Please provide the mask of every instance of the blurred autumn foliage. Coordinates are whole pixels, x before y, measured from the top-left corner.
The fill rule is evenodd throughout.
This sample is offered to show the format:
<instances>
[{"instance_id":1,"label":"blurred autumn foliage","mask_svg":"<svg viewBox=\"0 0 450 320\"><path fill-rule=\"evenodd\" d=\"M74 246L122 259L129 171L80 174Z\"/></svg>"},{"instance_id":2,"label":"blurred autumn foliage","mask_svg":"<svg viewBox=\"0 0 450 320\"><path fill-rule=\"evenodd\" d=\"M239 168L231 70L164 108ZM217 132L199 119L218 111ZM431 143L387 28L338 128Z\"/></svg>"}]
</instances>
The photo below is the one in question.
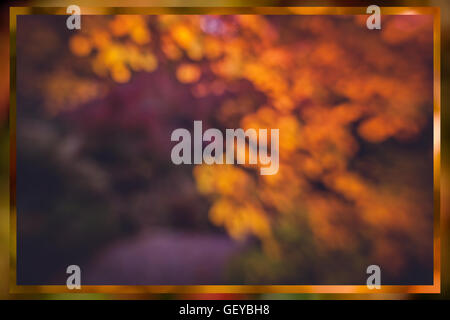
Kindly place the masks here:
<instances>
[{"instance_id":1,"label":"blurred autumn foliage","mask_svg":"<svg viewBox=\"0 0 450 320\"><path fill-rule=\"evenodd\" d=\"M376 263L382 267L384 279L391 284L431 283L433 267L433 142L432 138L433 92L433 17L424 15L383 16L383 30L367 30L364 16L160 15L156 16L117 15L113 16L84 16L82 30L75 32L64 30L64 17L19 17L17 38L18 116L18 211L23 239L22 248L45 248L51 242L53 252L63 260L74 256L68 247L85 257L113 239L148 228L164 228L216 233L223 229L233 240L246 244L230 260L226 275L231 282L264 284L307 284L364 283L366 266ZM255 166L200 165L193 167L174 167L169 159L171 129L190 126L193 119L202 119L210 128L280 128L280 170L275 176L260 176ZM42 251L22 257L24 267ZM76 221L61 229L62 221ZM35 186L29 181L42 181ZM64 242L53 244L60 237Z\"/></svg>"}]
</instances>

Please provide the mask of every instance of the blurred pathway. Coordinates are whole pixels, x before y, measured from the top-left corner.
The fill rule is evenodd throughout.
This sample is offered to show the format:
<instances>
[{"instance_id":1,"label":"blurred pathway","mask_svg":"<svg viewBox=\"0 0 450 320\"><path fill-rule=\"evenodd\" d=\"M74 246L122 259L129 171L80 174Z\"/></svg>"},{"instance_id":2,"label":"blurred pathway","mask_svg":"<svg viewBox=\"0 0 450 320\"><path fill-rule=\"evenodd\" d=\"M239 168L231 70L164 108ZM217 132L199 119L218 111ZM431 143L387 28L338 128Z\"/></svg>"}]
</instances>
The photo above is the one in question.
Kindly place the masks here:
<instances>
[{"instance_id":1,"label":"blurred pathway","mask_svg":"<svg viewBox=\"0 0 450 320\"><path fill-rule=\"evenodd\" d=\"M97 256L88 267L82 269L82 282L86 284L109 285L170 285L209 284L225 284L226 265L232 255L239 250L238 245L225 235L204 235L158 231L154 232L147 231L135 237L120 241L106 248L101 255Z\"/></svg>"}]
</instances>

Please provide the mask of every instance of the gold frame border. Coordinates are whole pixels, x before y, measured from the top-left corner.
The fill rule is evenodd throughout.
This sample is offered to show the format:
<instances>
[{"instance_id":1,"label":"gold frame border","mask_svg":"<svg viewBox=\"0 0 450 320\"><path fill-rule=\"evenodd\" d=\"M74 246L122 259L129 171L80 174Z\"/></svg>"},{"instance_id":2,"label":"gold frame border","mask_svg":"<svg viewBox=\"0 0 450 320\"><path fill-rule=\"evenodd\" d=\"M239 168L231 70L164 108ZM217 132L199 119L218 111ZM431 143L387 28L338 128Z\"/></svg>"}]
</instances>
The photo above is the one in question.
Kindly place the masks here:
<instances>
[{"instance_id":1,"label":"gold frame border","mask_svg":"<svg viewBox=\"0 0 450 320\"><path fill-rule=\"evenodd\" d=\"M422 14L433 15L433 45L434 55L433 59L434 75L433 86L434 104L433 108L434 120L434 145L433 149L434 163L433 173L434 177L434 201L433 260L433 285L382 285L380 289L370 290L364 285L133 285L82 285L80 290L69 290L65 285L17 285L16 264L17 240L16 179L16 22L17 15L45 14L50 15L67 15L65 7L10 7L10 114L9 118L10 132L10 271L10 293L95 293L128 294L134 293L147 294L169 293L188 294L223 293L245 294L266 293L283 293L288 294L313 293L358 294L363 293L382 294L401 293L405 294L434 293L440 293L441 283L441 228L440 224L441 196L440 178L441 110L441 77L440 73L441 43L440 7L381 7L383 15L409 15ZM217 15L240 14L285 15L366 15L366 7L144 7L88 7L80 6L83 15L132 14L148 15L175 14L183 15L192 14L213 14Z\"/></svg>"}]
</instances>

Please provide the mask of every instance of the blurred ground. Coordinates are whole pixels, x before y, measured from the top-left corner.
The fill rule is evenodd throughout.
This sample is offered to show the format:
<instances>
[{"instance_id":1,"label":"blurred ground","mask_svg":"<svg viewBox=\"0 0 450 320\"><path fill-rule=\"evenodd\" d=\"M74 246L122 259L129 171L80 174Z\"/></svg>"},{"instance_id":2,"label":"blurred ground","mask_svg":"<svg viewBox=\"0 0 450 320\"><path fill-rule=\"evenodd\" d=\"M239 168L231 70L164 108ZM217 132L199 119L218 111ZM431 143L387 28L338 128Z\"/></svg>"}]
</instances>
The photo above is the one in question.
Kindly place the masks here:
<instances>
[{"instance_id":1,"label":"blurred ground","mask_svg":"<svg viewBox=\"0 0 450 320\"><path fill-rule=\"evenodd\" d=\"M139 235L130 239L123 240L109 246L87 266L83 270L84 284L92 284L139 285L143 283L150 283L158 285L226 284L226 282L215 282L219 279L223 279L226 272L226 262L239 250L237 244L224 235L202 235L159 230L143 232ZM164 255L164 260L160 259Z\"/></svg>"}]
</instances>

